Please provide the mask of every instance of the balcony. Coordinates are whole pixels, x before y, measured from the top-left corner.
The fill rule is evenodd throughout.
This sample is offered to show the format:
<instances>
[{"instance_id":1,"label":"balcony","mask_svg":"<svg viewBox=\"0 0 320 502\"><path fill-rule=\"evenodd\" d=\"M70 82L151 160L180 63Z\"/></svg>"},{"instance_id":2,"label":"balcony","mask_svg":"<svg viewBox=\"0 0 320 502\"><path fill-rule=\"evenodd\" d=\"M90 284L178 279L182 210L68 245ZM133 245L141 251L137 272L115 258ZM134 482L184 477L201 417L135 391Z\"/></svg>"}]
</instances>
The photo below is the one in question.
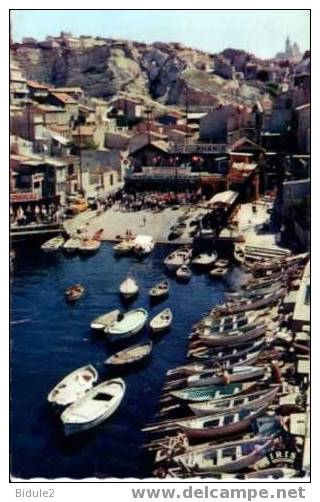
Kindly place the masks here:
<instances>
[{"instance_id":1,"label":"balcony","mask_svg":"<svg viewBox=\"0 0 320 502\"><path fill-rule=\"evenodd\" d=\"M36 192L32 192L30 188L23 188L19 189L16 189L10 193L10 203L25 202L38 201L42 199L42 198L41 194Z\"/></svg>"}]
</instances>

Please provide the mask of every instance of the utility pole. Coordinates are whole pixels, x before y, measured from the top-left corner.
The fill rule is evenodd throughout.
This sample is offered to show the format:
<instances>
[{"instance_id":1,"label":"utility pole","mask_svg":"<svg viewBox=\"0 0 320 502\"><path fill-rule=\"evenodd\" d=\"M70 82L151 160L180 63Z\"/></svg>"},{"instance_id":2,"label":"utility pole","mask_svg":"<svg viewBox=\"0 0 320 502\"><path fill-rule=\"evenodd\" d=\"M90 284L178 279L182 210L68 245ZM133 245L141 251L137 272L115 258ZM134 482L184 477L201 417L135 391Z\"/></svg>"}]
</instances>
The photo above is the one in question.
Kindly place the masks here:
<instances>
[{"instance_id":1,"label":"utility pole","mask_svg":"<svg viewBox=\"0 0 320 502\"><path fill-rule=\"evenodd\" d=\"M152 112L152 108L151 106L147 106L145 109L145 113L147 117L147 126L148 140L148 144L152 143L151 142L151 122Z\"/></svg>"},{"instance_id":2,"label":"utility pole","mask_svg":"<svg viewBox=\"0 0 320 502\"><path fill-rule=\"evenodd\" d=\"M82 138L80 121L78 125L79 144L79 165L80 183L80 190L82 194L83 195L84 195L83 188L82 168Z\"/></svg>"},{"instance_id":3,"label":"utility pole","mask_svg":"<svg viewBox=\"0 0 320 502\"><path fill-rule=\"evenodd\" d=\"M186 85L186 89L185 106L185 112L186 116L185 121L185 145L187 145L188 139L188 108L189 110L188 103L188 89Z\"/></svg>"}]
</instances>

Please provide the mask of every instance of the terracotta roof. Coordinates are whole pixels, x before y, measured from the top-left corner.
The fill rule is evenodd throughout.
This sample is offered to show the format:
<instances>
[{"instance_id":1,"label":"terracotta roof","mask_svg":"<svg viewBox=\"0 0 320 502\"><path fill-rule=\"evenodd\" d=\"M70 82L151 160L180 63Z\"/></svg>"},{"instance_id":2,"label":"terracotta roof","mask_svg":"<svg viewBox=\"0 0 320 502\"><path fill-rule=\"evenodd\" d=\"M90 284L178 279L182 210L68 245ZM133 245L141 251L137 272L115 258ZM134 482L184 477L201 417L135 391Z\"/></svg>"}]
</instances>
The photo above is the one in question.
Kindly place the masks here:
<instances>
[{"instance_id":1,"label":"terracotta roof","mask_svg":"<svg viewBox=\"0 0 320 502\"><path fill-rule=\"evenodd\" d=\"M27 85L32 88L39 89L48 90L50 86L35 81L29 80L27 80Z\"/></svg>"},{"instance_id":2,"label":"terracotta roof","mask_svg":"<svg viewBox=\"0 0 320 502\"><path fill-rule=\"evenodd\" d=\"M76 104L78 103L77 100L76 100L67 94L62 92L52 92L51 90L51 95L53 96L65 104Z\"/></svg>"}]
</instances>

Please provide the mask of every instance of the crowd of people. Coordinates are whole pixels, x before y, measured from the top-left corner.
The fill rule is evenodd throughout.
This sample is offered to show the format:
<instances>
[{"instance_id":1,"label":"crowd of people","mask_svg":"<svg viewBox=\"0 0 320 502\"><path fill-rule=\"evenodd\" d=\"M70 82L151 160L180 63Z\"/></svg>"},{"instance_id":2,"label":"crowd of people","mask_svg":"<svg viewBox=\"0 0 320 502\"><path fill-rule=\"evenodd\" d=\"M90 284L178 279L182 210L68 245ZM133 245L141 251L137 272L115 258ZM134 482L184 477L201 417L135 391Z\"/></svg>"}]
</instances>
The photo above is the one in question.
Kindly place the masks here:
<instances>
[{"instance_id":1,"label":"crowd of people","mask_svg":"<svg viewBox=\"0 0 320 502\"><path fill-rule=\"evenodd\" d=\"M164 208L178 204L196 204L202 200L202 195L194 192L188 191L178 193L172 192L161 192L152 191L148 192L128 193L122 192L118 200L118 208L122 211L131 211L129 212L144 210L151 210L155 211L164 209Z\"/></svg>"}]
</instances>

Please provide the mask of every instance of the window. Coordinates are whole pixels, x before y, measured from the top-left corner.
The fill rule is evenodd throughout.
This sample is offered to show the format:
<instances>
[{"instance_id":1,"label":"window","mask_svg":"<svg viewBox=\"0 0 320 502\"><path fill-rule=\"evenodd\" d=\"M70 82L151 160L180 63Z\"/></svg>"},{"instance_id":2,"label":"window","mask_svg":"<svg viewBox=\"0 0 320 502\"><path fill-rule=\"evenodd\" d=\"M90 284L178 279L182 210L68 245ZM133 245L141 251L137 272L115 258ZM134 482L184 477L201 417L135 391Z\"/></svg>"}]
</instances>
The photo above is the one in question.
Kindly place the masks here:
<instances>
[{"instance_id":1,"label":"window","mask_svg":"<svg viewBox=\"0 0 320 502\"><path fill-rule=\"evenodd\" d=\"M39 189L40 187L40 182L38 181L36 182L34 182L34 189Z\"/></svg>"},{"instance_id":2,"label":"window","mask_svg":"<svg viewBox=\"0 0 320 502\"><path fill-rule=\"evenodd\" d=\"M112 174L110 174L110 186L113 186L114 182L114 175Z\"/></svg>"}]
</instances>

